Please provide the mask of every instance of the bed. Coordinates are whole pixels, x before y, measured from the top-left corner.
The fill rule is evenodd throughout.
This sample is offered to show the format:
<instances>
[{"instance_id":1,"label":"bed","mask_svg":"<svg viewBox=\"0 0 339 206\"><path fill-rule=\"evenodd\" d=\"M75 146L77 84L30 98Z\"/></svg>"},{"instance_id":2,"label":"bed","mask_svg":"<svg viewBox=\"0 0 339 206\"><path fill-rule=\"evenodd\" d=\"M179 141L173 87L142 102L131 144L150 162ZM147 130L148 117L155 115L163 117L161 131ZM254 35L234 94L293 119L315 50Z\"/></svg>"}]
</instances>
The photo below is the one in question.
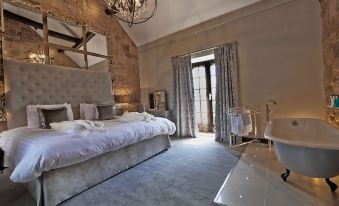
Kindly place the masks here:
<instances>
[{"instance_id":1,"label":"bed","mask_svg":"<svg viewBox=\"0 0 339 206\"><path fill-rule=\"evenodd\" d=\"M75 164L53 164L61 159L54 160L52 167L41 167L48 169L34 172L34 179L29 175L24 179L22 174L16 175L18 181L25 180L25 185L28 190L36 200L37 205L56 205L66 200L143 161L170 148L169 135L174 133L175 128L170 121L158 117L153 123L138 122L130 123L123 123L118 121L104 122L110 132L105 137L119 140L117 146L104 139L105 145L98 145L102 149L101 153L95 153L84 157L80 155ZM71 103L75 119L79 119L79 104L85 102L103 104L112 102L112 86L111 77L109 73L91 71L47 65L22 63L13 61L4 61L5 77L7 118L8 129L15 132L10 135L20 137L24 136L24 140L34 137L29 129L24 127L26 123L26 105L33 104L58 104L66 102ZM14 161L9 154L5 153L6 161L11 168ZM99 137L92 137L91 141L98 141L105 138L100 134L95 134ZM83 151L88 151L92 143L82 144ZM49 133L44 140L49 144L49 148L53 148L52 140L48 141ZM133 138L123 141L125 136L130 133ZM32 132L41 136L41 132L37 130ZM67 136L65 141L72 137Z\"/></svg>"}]
</instances>

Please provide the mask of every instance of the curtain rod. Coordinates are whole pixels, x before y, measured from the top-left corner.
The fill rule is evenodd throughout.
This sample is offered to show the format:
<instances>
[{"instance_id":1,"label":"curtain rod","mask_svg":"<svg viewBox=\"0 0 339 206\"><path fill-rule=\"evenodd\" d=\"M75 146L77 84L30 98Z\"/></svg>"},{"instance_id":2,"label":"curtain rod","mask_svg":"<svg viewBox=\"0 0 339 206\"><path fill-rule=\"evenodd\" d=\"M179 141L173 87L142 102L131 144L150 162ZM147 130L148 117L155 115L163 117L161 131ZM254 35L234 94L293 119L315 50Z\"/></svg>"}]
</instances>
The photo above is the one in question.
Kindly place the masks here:
<instances>
[{"instance_id":1,"label":"curtain rod","mask_svg":"<svg viewBox=\"0 0 339 206\"><path fill-rule=\"evenodd\" d=\"M199 53L210 50L217 48L226 44L235 43L237 44L235 45L239 45L239 42L238 41L234 41L232 42L226 43L219 45L215 46L200 50L187 53L180 55L178 55L171 58L182 57L183 57L198 53Z\"/></svg>"}]
</instances>

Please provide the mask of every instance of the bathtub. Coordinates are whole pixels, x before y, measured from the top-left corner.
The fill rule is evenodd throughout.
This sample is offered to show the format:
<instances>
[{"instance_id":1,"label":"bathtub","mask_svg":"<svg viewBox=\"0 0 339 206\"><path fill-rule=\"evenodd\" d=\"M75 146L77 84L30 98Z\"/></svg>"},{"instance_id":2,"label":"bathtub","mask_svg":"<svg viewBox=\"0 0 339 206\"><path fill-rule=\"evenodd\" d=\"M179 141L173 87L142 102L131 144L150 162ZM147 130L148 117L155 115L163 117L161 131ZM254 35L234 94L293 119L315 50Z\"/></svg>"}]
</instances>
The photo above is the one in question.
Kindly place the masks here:
<instances>
[{"instance_id":1,"label":"bathtub","mask_svg":"<svg viewBox=\"0 0 339 206\"><path fill-rule=\"evenodd\" d=\"M282 178L285 182L291 171L310 177L321 178L325 178L332 191L335 191L338 187L328 179L339 175L339 129L329 124L324 120L305 118L283 118L279 119L274 119L267 124L264 135L268 139L273 141L277 158L282 165L286 168L286 172L281 175Z\"/></svg>"}]
</instances>

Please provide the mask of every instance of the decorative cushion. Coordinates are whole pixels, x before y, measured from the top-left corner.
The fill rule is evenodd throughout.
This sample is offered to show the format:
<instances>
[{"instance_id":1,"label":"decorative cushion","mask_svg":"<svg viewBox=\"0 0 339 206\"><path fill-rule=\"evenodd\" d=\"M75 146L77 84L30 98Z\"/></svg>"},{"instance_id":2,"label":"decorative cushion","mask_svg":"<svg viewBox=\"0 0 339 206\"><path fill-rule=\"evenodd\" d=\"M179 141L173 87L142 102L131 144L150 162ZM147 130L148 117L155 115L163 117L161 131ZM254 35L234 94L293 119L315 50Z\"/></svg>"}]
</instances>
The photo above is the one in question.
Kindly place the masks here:
<instances>
[{"instance_id":1,"label":"decorative cushion","mask_svg":"<svg viewBox=\"0 0 339 206\"><path fill-rule=\"evenodd\" d=\"M81 103L80 106L80 118L84 120L94 120L98 119L98 113L96 107L96 105L95 104L91 104Z\"/></svg>"},{"instance_id":2,"label":"decorative cushion","mask_svg":"<svg viewBox=\"0 0 339 206\"><path fill-rule=\"evenodd\" d=\"M98 119L101 120L105 120L116 119L115 110L115 106L112 102L112 104L102 105L96 105L96 109L98 114Z\"/></svg>"},{"instance_id":3,"label":"decorative cushion","mask_svg":"<svg viewBox=\"0 0 339 206\"><path fill-rule=\"evenodd\" d=\"M48 109L55 108L66 107L67 109L67 114L69 122L74 120L72 108L70 104L66 103L63 104L45 105L27 105L26 109L27 117L27 124L28 128L38 128L40 127L38 111L37 110L38 108L43 109Z\"/></svg>"},{"instance_id":4,"label":"decorative cushion","mask_svg":"<svg viewBox=\"0 0 339 206\"><path fill-rule=\"evenodd\" d=\"M48 129L52 128L50 126L50 123L66 121L68 121L67 108L65 107L61 107L59 108L43 109L39 108L38 111L39 116L40 128Z\"/></svg>"}]
</instances>

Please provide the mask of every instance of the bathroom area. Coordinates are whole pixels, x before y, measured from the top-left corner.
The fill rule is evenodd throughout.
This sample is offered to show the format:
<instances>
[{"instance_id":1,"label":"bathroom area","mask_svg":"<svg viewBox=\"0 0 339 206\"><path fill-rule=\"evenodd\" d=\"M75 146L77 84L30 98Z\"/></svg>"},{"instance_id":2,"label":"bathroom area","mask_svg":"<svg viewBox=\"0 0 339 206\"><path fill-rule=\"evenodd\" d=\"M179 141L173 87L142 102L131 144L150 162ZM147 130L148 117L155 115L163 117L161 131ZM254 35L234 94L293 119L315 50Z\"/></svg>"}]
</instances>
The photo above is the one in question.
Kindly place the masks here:
<instances>
[{"instance_id":1,"label":"bathroom area","mask_svg":"<svg viewBox=\"0 0 339 206\"><path fill-rule=\"evenodd\" d=\"M339 55L338 38L332 38L338 31L338 23L339 5L338 1L319 1L321 9L322 45L320 50L323 61L318 62L318 68L323 68L319 71L302 71L293 70L294 74L289 76L285 73L273 70L278 65L270 64L273 68L265 73L273 77L257 83L255 77L260 71L259 67L250 74L240 71L240 105L245 107L236 110L246 111L247 115L240 113L235 120L230 120L231 124L235 122L245 131L248 126L248 116L250 112L252 130L256 131L256 136L249 132L249 140L233 133L230 137L229 145L240 157L239 161L227 177L214 199L215 205L261 206L339 206L339 200L339 76L338 69ZM296 54L294 60L300 63L300 54ZM311 65L304 65L298 69L311 67ZM315 51L314 46L307 51ZM227 112L234 116L233 110ZM308 64L315 59L308 59ZM307 78L309 82L301 82ZM250 85L257 85L253 89ZM254 110L252 105L256 105Z\"/></svg>"},{"instance_id":2,"label":"bathroom area","mask_svg":"<svg viewBox=\"0 0 339 206\"><path fill-rule=\"evenodd\" d=\"M329 120L306 117L278 117L274 114L279 108L279 101L271 99L266 102L265 106L260 109L254 106L232 108L228 110L231 134L229 138L229 147L241 157L238 162L227 177L214 199L215 205L260 206L339 206L339 200L338 189L339 181L339 126ZM260 128L261 123L265 124L263 132ZM337 105L332 105L333 109L337 109Z\"/></svg>"}]
</instances>

